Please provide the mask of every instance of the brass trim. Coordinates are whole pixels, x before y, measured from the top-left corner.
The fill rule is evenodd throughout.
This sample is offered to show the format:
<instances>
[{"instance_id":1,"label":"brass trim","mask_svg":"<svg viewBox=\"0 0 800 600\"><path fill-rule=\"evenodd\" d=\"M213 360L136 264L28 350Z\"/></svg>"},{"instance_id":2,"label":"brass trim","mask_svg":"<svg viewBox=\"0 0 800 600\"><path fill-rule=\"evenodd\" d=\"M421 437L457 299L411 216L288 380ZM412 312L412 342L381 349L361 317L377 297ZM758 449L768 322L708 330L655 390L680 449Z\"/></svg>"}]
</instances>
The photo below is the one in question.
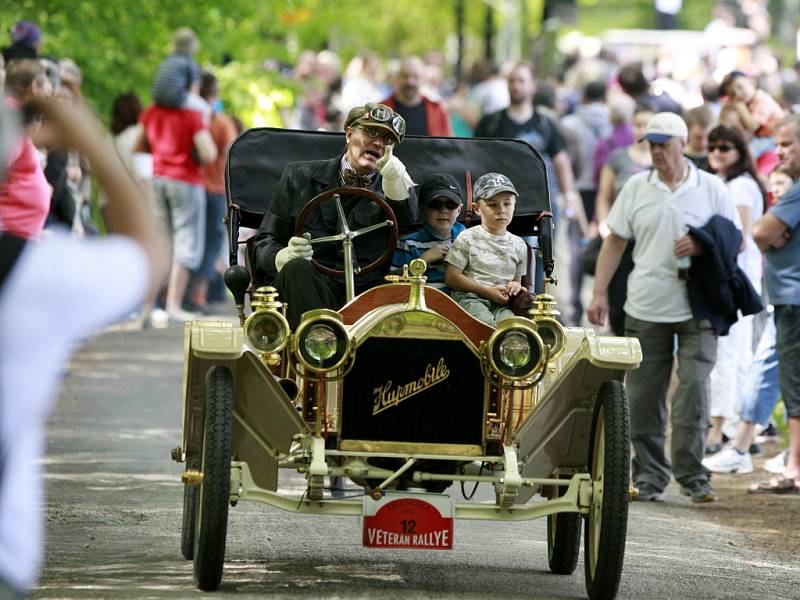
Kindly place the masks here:
<instances>
[{"instance_id":1,"label":"brass trim","mask_svg":"<svg viewBox=\"0 0 800 600\"><path fill-rule=\"evenodd\" d=\"M263 355L275 354L281 352L286 346L290 339L290 327L287 320L282 313L274 307L265 308L259 307L246 318L243 330L244 334L249 346L255 351ZM282 334L277 341L271 344L263 345L256 343L251 336L252 330L259 321L265 318L271 319L277 322L282 329Z\"/></svg>"},{"instance_id":2,"label":"brass trim","mask_svg":"<svg viewBox=\"0 0 800 600\"><path fill-rule=\"evenodd\" d=\"M552 346L546 344L549 348L549 361L553 361L564 351L566 344L566 329L554 317L548 316L534 317L533 323L538 332L542 326L548 327L554 332L555 342Z\"/></svg>"},{"instance_id":3,"label":"brass trim","mask_svg":"<svg viewBox=\"0 0 800 600\"><path fill-rule=\"evenodd\" d=\"M499 323L487 342L484 347L485 356L492 370L501 378L512 381L519 381L530 378L545 366L548 359L544 343L537 332L534 324L529 320L523 317L513 317L504 320ZM539 347L539 358L529 371L521 375L511 376L507 374L495 363L493 355L493 349L496 343L512 330L522 330L530 334Z\"/></svg>"},{"instance_id":4,"label":"brass trim","mask_svg":"<svg viewBox=\"0 0 800 600\"><path fill-rule=\"evenodd\" d=\"M463 342L474 355L480 359L481 355L480 349L464 334L462 330L446 317L432 310L410 310L401 304L383 306L373 311L350 327L350 332L356 348L360 347L365 341L372 337L380 337L418 339L433 339L443 341L451 340ZM397 325L390 323L393 319L397 321ZM418 324L412 321L419 319Z\"/></svg>"},{"instance_id":5,"label":"brass trim","mask_svg":"<svg viewBox=\"0 0 800 600\"><path fill-rule=\"evenodd\" d=\"M481 446L468 444L449 444L381 441L359 440L340 440L340 450L344 451L400 453L409 455L428 454L457 455L473 457L483 455L483 450Z\"/></svg>"},{"instance_id":6,"label":"brass trim","mask_svg":"<svg viewBox=\"0 0 800 600\"><path fill-rule=\"evenodd\" d=\"M185 470L181 475L181 480L184 484L189 485L199 485L203 483L204 477L204 473L200 471L196 470Z\"/></svg>"}]
</instances>

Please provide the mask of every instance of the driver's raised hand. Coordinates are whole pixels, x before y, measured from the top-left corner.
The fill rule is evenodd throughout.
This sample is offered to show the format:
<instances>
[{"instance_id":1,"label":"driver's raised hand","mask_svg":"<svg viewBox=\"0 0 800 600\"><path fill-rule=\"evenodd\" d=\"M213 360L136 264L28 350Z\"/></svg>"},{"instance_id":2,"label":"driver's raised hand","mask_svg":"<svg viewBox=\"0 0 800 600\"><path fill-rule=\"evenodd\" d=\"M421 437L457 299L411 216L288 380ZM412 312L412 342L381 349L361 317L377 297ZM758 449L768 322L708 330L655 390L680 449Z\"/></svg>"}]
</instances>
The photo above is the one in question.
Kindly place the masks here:
<instances>
[{"instance_id":1,"label":"driver's raised hand","mask_svg":"<svg viewBox=\"0 0 800 600\"><path fill-rule=\"evenodd\" d=\"M290 238L288 246L278 251L275 257L275 264L277 271L281 271L285 264L295 258L303 258L310 261L313 256L313 248L309 240L304 237L294 236Z\"/></svg>"},{"instance_id":2,"label":"driver's raised hand","mask_svg":"<svg viewBox=\"0 0 800 600\"><path fill-rule=\"evenodd\" d=\"M399 201L408 199L410 195L408 190L415 184L408 174L405 166L399 158L393 155L393 144L385 146L384 155L375 163L382 177L382 188L385 195L392 200Z\"/></svg>"}]
</instances>

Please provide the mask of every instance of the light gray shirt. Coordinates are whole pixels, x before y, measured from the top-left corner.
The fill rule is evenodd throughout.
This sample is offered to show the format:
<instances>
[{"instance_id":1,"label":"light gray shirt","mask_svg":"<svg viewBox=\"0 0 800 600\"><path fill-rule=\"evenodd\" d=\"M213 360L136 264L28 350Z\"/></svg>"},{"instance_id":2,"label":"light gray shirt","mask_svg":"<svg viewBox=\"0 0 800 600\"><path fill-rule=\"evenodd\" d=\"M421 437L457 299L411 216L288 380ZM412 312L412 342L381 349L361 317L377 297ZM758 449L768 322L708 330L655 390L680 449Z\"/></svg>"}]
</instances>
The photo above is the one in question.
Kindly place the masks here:
<instances>
[{"instance_id":1,"label":"light gray shirt","mask_svg":"<svg viewBox=\"0 0 800 600\"><path fill-rule=\"evenodd\" d=\"M507 232L502 235L493 235L480 225L470 228L459 234L444 261L462 270L464 275L484 285L492 287L503 286L523 275L526 271L527 249L525 242L520 237Z\"/></svg>"}]
</instances>

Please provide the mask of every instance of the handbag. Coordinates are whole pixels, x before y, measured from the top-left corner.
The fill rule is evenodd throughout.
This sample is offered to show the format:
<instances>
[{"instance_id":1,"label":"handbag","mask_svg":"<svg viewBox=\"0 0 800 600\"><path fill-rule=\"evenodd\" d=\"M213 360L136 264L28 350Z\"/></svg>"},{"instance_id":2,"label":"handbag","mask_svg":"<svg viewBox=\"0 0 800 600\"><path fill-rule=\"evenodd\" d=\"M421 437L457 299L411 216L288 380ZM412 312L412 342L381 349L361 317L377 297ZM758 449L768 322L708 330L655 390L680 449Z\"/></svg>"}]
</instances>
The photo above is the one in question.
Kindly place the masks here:
<instances>
[{"instance_id":1,"label":"handbag","mask_svg":"<svg viewBox=\"0 0 800 600\"><path fill-rule=\"evenodd\" d=\"M603 240L599 235L588 240L581 252L581 259L582 269L584 273L591 276L595 275L597 261Z\"/></svg>"}]
</instances>

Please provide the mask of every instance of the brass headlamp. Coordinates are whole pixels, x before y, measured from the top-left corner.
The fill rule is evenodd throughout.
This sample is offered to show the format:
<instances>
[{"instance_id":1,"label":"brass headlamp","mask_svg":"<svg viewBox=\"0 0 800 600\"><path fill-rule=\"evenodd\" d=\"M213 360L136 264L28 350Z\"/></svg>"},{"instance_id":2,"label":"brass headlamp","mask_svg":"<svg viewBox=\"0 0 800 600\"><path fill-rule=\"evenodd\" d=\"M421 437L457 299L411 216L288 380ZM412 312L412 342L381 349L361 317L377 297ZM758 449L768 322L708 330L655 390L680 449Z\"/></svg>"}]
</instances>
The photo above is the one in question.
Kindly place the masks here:
<instances>
[{"instance_id":1,"label":"brass headlamp","mask_svg":"<svg viewBox=\"0 0 800 600\"><path fill-rule=\"evenodd\" d=\"M266 354L278 353L285 347L289 340L290 327L282 311L283 304L277 300L278 295L276 289L268 285L257 289L252 295L251 304L253 311L247 318L244 325L244 334L250 346L259 353Z\"/></svg>"}]
</instances>

